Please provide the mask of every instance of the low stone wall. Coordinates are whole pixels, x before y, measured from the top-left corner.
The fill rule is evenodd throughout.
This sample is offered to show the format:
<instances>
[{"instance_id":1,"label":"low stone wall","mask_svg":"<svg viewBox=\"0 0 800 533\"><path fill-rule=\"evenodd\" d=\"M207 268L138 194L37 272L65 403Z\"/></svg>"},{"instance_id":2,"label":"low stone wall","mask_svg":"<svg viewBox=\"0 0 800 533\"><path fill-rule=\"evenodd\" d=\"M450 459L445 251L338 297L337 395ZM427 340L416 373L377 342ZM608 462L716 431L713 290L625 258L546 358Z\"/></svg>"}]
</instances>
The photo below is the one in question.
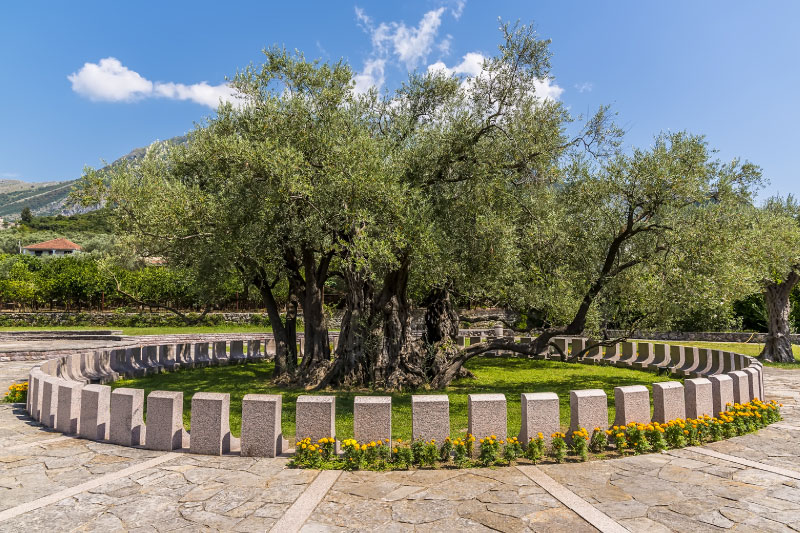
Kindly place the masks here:
<instances>
[{"instance_id":1,"label":"low stone wall","mask_svg":"<svg viewBox=\"0 0 800 533\"><path fill-rule=\"evenodd\" d=\"M607 334L611 337L622 337L626 336L632 339L640 339L670 341L694 341L717 342L728 342L743 343L748 342L760 344L764 343L768 333L738 332L669 332L647 331L635 331L632 335L628 335L629 332L618 330L609 330ZM791 334L790 337L792 343L796 344L800 343L800 334Z\"/></svg>"},{"instance_id":2,"label":"low stone wall","mask_svg":"<svg viewBox=\"0 0 800 533\"><path fill-rule=\"evenodd\" d=\"M183 393L153 390L146 398L142 389L119 388L112 391L106 383L128 376L142 376L184 368L237 364L263 360L274 353L274 340L264 335L217 335L178 339L138 339L129 346L80 352L53 358L30 370L27 412L43 425L86 438L159 450L187 449L191 452L214 455L235 452L245 455L273 457L289 450L281 431L281 395L248 395L243 398L241 440L232 437L229 425L230 395L203 391L192 396L191 433L183 431ZM744 403L764 396L762 364L744 354L661 344L625 342L619 345L589 350L581 363L657 371L688 379L682 384L678 381L657 383L653 387L654 421L665 422L673 419L717 414L729 402ZM446 394L412 395L412 438L443 442L450 432L449 400ZM335 437L336 396L299 396L296 406L296 439ZM354 428L356 441L391 439L391 397L363 396L354 399ZM470 432L478 438L490 435L508 436L506 398L501 394L471 394L468 399ZM523 442L540 432L548 436L559 427L558 397L552 393L522 394L522 430L519 437ZM570 392L571 431L583 428L608 427L607 397L603 390L574 390ZM645 386L615 387L616 425L651 422L649 392ZM567 353L585 350L586 338L559 338L554 341ZM556 359L555 355L539 354L538 359ZM147 425L141 415L147 402ZM460 344L469 340L459 336Z\"/></svg>"}]
</instances>

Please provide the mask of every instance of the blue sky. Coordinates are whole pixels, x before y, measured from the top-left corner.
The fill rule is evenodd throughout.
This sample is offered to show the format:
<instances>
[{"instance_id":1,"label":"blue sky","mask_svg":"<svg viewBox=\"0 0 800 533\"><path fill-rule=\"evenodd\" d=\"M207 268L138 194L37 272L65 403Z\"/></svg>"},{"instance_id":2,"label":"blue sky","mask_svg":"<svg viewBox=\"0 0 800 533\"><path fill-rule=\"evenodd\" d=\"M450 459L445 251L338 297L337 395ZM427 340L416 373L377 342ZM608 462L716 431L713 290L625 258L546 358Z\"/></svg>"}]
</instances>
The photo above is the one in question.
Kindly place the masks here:
<instances>
[{"instance_id":1,"label":"blue sky","mask_svg":"<svg viewBox=\"0 0 800 533\"><path fill-rule=\"evenodd\" d=\"M0 102L0 178L38 181L78 178L84 165L98 166L156 140L183 134L214 111L210 105L227 92L223 80L250 62L260 62L260 50L275 43L302 50L309 56L333 61L343 56L360 75L359 84L395 88L411 69L437 65L469 72L475 58L495 52L499 39L497 18L534 23L541 36L552 39L554 81L541 88L568 105L573 113L588 113L601 104L611 104L632 145L646 146L660 130L702 132L724 161L738 156L760 165L770 183L762 195L800 193L794 143L800 119L797 90L800 85L800 32L796 31L800 2L681 1L661 2L424 1L414 2L235 2L53 2L5 2L0 9Z\"/></svg>"}]
</instances>

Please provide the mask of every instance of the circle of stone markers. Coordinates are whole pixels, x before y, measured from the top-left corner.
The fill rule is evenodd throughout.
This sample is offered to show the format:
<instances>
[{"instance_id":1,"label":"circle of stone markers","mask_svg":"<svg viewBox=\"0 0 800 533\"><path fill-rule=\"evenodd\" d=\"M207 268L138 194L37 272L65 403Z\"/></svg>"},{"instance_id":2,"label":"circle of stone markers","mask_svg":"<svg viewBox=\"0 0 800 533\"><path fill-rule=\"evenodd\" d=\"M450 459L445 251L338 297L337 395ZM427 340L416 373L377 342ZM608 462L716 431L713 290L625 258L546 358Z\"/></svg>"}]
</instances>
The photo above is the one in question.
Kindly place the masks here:
<instances>
[{"instance_id":1,"label":"circle of stone markers","mask_svg":"<svg viewBox=\"0 0 800 533\"><path fill-rule=\"evenodd\" d=\"M27 411L37 421L60 432L89 439L165 451L187 449L193 453L215 455L237 452L244 456L273 457L290 451L281 431L282 395L247 394L242 400L241 439L232 436L229 424L230 394L199 391L191 399L191 433L183 429L183 392L153 391L145 398L143 389L119 388L113 390L106 384L123 378L137 377L181 369L238 364L263 360L274 353L274 340L270 336L234 335L205 335L189 341L149 344L143 338L129 346L82 351L54 358L30 369ZM679 418L692 418L719 413L730 402L745 403L755 398L764 398L763 370L760 362L747 356L726 351L644 342L625 342L588 351L580 363L613 366L668 373L685 380L653 383L653 421L662 423ZM449 400L446 394L412 395L412 438L442 443L449 434ZM518 439L524 443L541 431L546 437L559 430L559 398L554 392L521 393L521 429ZM335 396L300 395L296 403L296 439L335 437ZM354 400L354 438L360 442L391 439L391 396L357 396ZM501 439L508 437L506 396L502 394L469 394L468 399L468 432L476 436L496 435ZM607 395L601 389L570 390L570 429L608 427ZM614 388L616 415L614 425L651 422L650 393L643 384ZM553 340L563 353L577 353L587 347L588 338L557 338ZM458 336L458 344L482 342L487 335ZM534 358L558 360L561 356L544 353ZM146 401L147 425L142 419Z\"/></svg>"}]
</instances>

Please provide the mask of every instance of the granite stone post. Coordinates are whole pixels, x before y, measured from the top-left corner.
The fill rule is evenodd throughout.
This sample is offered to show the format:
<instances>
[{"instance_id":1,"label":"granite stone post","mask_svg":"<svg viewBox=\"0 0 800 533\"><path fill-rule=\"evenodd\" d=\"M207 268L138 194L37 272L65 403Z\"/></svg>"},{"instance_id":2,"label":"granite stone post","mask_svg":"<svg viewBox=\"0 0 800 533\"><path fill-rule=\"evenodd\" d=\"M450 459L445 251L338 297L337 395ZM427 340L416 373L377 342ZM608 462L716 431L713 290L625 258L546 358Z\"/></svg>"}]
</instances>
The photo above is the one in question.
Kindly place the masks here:
<instances>
[{"instance_id":1,"label":"granite stone post","mask_svg":"<svg viewBox=\"0 0 800 533\"><path fill-rule=\"evenodd\" d=\"M586 344L586 340L582 338L573 338L570 343L571 355L574 356L584 350Z\"/></svg>"},{"instance_id":2,"label":"granite stone post","mask_svg":"<svg viewBox=\"0 0 800 533\"><path fill-rule=\"evenodd\" d=\"M412 395L412 439L428 441L435 439L438 444L442 443L450 434L449 399L447 395L439 394L435 395Z\"/></svg>"},{"instance_id":3,"label":"granite stone post","mask_svg":"<svg viewBox=\"0 0 800 533\"><path fill-rule=\"evenodd\" d=\"M391 396L355 396L354 401L354 437L356 441L361 442L382 441L391 440Z\"/></svg>"},{"instance_id":4,"label":"granite stone post","mask_svg":"<svg viewBox=\"0 0 800 533\"><path fill-rule=\"evenodd\" d=\"M180 364L176 359L176 345L166 344L158 346L158 350L159 364L167 371L173 371L180 368Z\"/></svg>"},{"instance_id":5,"label":"granite stone post","mask_svg":"<svg viewBox=\"0 0 800 533\"><path fill-rule=\"evenodd\" d=\"M282 395L246 394L243 399L242 405L241 440L241 456L275 457L287 449L288 445L282 434L281 424L282 412Z\"/></svg>"},{"instance_id":6,"label":"granite stone post","mask_svg":"<svg viewBox=\"0 0 800 533\"><path fill-rule=\"evenodd\" d=\"M750 366L741 370L748 376L748 394L751 399L759 398L759 394L758 371L754 367Z\"/></svg>"},{"instance_id":7,"label":"granite stone post","mask_svg":"<svg viewBox=\"0 0 800 533\"><path fill-rule=\"evenodd\" d=\"M570 434L575 431L585 428L590 434L594 427L600 427L604 430L608 428L608 413L607 396L603 390L597 389L590 389L586 390L570 390Z\"/></svg>"},{"instance_id":8,"label":"granite stone post","mask_svg":"<svg viewBox=\"0 0 800 533\"><path fill-rule=\"evenodd\" d=\"M194 343L194 362L196 367L205 367L210 366L212 361L209 356L209 342L202 342L200 343Z\"/></svg>"},{"instance_id":9,"label":"granite stone post","mask_svg":"<svg viewBox=\"0 0 800 533\"><path fill-rule=\"evenodd\" d=\"M195 367L194 361L192 357L191 349L192 347L190 343L179 343L175 345L176 355L176 360L179 364L181 368L186 368L190 369Z\"/></svg>"},{"instance_id":10,"label":"granite stone post","mask_svg":"<svg viewBox=\"0 0 800 533\"><path fill-rule=\"evenodd\" d=\"M719 375L713 375L708 378L712 385L713 403L713 416L718 417L720 413L727 410L727 404L734 402L733 380L729 375L721 374Z\"/></svg>"},{"instance_id":11,"label":"granite stone post","mask_svg":"<svg viewBox=\"0 0 800 533\"><path fill-rule=\"evenodd\" d=\"M134 377L142 377L148 374L147 368L142 365L140 360L141 358L141 347L130 347L125 349L125 356L126 364Z\"/></svg>"},{"instance_id":12,"label":"granite stone post","mask_svg":"<svg viewBox=\"0 0 800 533\"><path fill-rule=\"evenodd\" d=\"M229 364L229 359L227 351L227 341L218 341L213 343L212 361L216 365L223 366Z\"/></svg>"},{"instance_id":13,"label":"granite stone post","mask_svg":"<svg viewBox=\"0 0 800 533\"><path fill-rule=\"evenodd\" d=\"M684 346L669 345L669 361L668 366L672 375L682 377L682 373L680 370L683 364L684 358Z\"/></svg>"},{"instance_id":14,"label":"granite stone post","mask_svg":"<svg viewBox=\"0 0 800 533\"><path fill-rule=\"evenodd\" d=\"M638 353L638 357L634 361L632 367L640 369L645 369L653 363L655 357L653 343L639 342L637 343Z\"/></svg>"},{"instance_id":15,"label":"granite stone post","mask_svg":"<svg viewBox=\"0 0 800 533\"><path fill-rule=\"evenodd\" d=\"M697 364L695 368L692 372L692 377L705 377L711 374L711 350L704 348L697 348Z\"/></svg>"},{"instance_id":16,"label":"granite stone post","mask_svg":"<svg viewBox=\"0 0 800 533\"><path fill-rule=\"evenodd\" d=\"M494 435L499 439L505 440L507 436L507 405L505 396L502 394L468 394L468 432L479 439Z\"/></svg>"},{"instance_id":17,"label":"granite stone post","mask_svg":"<svg viewBox=\"0 0 800 533\"><path fill-rule=\"evenodd\" d=\"M627 341L621 343L622 349L622 354L620 358L615 362L615 366L622 367L627 367L631 366L637 355L636 348L636 343Z\"/></svg>"},{"instance_id":18,"label":"granite stone post","mask_svg":"<svg viewBox=\"0 0 800 533\"><path fill-rule=\"evenodd\" d=\"M560 422L559 399L556 393L548 392L540 393L521 393L521 429L518 439L522 445L526 446L530 439L536 437L540 431L545 441L549 443L551 439L551 435L560 429Z\"/></svg>"},{"instance_id":19,"label":"granite stone post","mask_svg":"<svg viewBox=\"0 0 800 533\"><path fill-rule=\"evenodd\" d=\"M694 378L684 380L686 417L696 419L706 415L714 416L713 390L711 381L705 378Z\"/></svg>"},{"instance_id":20,"label":"granite stone post","mask_svg":"<svg viewBox=\"0 0 800 533\"><path fill-rule=\"evenodd\" d=\"M615 399L615 418L614 425L624 426L631 422L646 424L650 422L650 400L648 388L640 384L629 386L615 387L614 391ZM591 433L593 428L586 428Z\"/></svg>"},{"instance_id":21,"label":"granite stone post","mask_svg":"<svg viewBox=\"0 0 800 533\"><path fill-rule=\"evenodd\" d=\"M58 407L58 384L63 380L50 376L44 378L42 385L42 392L41 423L47 427L54 428L56 424L56 415Z\"/></svg>"},{"instance_id":22,"label":"granite stone post","mask_svg":"<svg viewBox=\"0 0 800 533\"><path fill-rule=\"evenodd\" d=\"M183 392L177 391L153 391L147 397L147 429L145 441L145 447L153 450L170 451L184 447L184 443L187 439L186 433L183 426Z\"/></svg>"},{"instance_id":23,"label":"granite stone post","mask_svg":"<svg viewBox=\"0 0 800 533\"><path fill-rule=\"evenodd\" d=\"M301 395L296 399L296 437L298 442L308 437L314 443L323 438L335 438L335 396L328 396Z\"/></svg>"},{"instance_id":24,"label":"granite stone post","mask_svg":"<svg viewBox=\"0 0 800 533\"><path fill-rule=\"evenodd\" d=\"M111 387L106 385L91 384L85 386L81 391L80 416L79 433L81 437L93 440L107 440L109 437Z\"/></svg>"},{"instance_id":25,"label":"granite stone post","mask_svg":"<svg viewBox=\"0 0 800 533\"><path fill-rule=\"evenodd\" d=\"M661 343L657 343L653 345L654 356L653 360L647 368L658 371L669 366L669 349L668 345Z\"/></svg>"},{"instance_id":26,"label":"granite stone post","mask_svg":"<svg viewBox=\"0 0 800 533\"><path fill-rule=\"evenodd\" d=\"M29 385L29 396L30 402L29 415L35 420L40 421L40 415L42 392L42 382L44 375L38 367L33 369L30 374L31 378Z\"/></svg>"},{"instance_id":27,"label":"granite stone post","mask_svg":"<svg viewBox=\"0 0 800 533\"><path fill-rule=\"evenodd\" d=\"M725 351L721 352L721 356L723 364L723 373L728 374L735 370L734 365L734 357L732 353Z\"/></svg>"},{"instance_id":28,"label":"granite stone post","mask_svg":"<svg viewBox=\"0 0 800 533\"><path fill-rule=\"evenodd\" d=\"M621 355L621 347L619 343L617 343L606 347L604 356L600 364L611 365L616 365L616 362L620 359Z\"/></svg>"},{"instance_id":29,"label":"granite stone post","mask_svg":"<svg viewBox=\"0 0 800 533\"><path fill-rule=\"evenodd\" d=\"M230 410L230 393L218 393L198 392L192 397L191 410L190 451L193 453L218 456L230 452L236 441L231 435L229 422Z\"/></svg>"},{"instance_id":30,"label":"granite stone post","mask_svg":"<svg viewBox=\"0 0 800 533\"><path fill-rule=\"evenodd\" d=\"M732 378L734 395L734 402L742 404L750 401L749 394L749 380L747 374L742 371L732 371L725 374Z\"/></svg>"},{"instance_id":31,"label":"granite stone post","mask_svg":"<svg viewBox=\"0 0 800 533\"><path fill-rule=\"evenodd\" d=\"M653 421L661 423L665 423L677 419L682 419L686 418L684 388L682 384L678 382L671 381L665 382L653 383L653 400L654 406Z\"/></svg>"},{"instance_id":32,"label":"granite stone post","mask_svg":"<svg viewBox=\"0 0 800 533\"><path fill-rule=\"evenodd\" d=\"M684 377L690 377L696 369L698 365L698 349L695 347L683 347L684 359L682 365L678 370L678 374Z\"/></svg>"},{"instance_id":33,"label":"granite stone post","mask_svg":"<svg viewBox=\"0 0 800 533\"><path fill-rule=\"evenodd\" d=\"M140 446L145 440L145 426L143 420L144 390L129 388L119 388L112 391L110 405L110 421L109 442L124 446Z\"/></svg>"},{"instance_id":34,"label":"granite stone post","mask_svg":"<svg viewBox=\"0 0 800 533\"><path fill-rule=\"evenodd\" d=\"M230 344L230 349L229 360L230 364L239 364L245 362L247 358L244 352L244 342L241 340L233 340Z\"/></svg>"},{"instance_id":35,"label":"granite stone post","mask_svg":"<svg viewBox=\"0 0 800 533\"><path fill-rule=\"evenodd\" d=\"M248 340L247 343L247 360L251 361L255 361L263 359L263 355L261 353L261 340Z\"/></svg>"},{"instance_id":36,"label":"granite stone post","mask_svg":"<svg viewBox=\"0 0 800 533\"><path fill-rule=\"evenodd\" d=\"M62 433L67 434L78 434L79 430L79 423L81 399L81 390L84 386L83 383L64 381L58 384L58 404L56 420L56 429Z\"/></svg>"}]
</instances>

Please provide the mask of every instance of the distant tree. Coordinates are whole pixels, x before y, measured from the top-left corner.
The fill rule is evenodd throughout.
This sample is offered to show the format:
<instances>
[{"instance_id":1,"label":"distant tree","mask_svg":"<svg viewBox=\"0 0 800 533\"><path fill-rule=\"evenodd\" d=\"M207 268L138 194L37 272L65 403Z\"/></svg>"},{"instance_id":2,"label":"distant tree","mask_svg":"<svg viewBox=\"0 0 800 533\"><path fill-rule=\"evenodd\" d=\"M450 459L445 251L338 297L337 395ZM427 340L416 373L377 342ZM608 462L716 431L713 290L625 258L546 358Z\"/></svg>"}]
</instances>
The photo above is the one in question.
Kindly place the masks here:
<instances>
[{"instance_id":1,"label":"distant tree","mask_svg":"<svg viewBox=\"0 0 800 533\"><path fill-rule=\"evenodd\" d=\"M763 243L759 259L762 276L761 284L766 305L768 333L761 356L767 361L794 362L791 343L790 311L791 303L790 297L794 288L800 282L800 205L791 195L785 198L774 197L769 199L760 211L757 227L757 232L760 237L759 241Z\"/></svg>"},{"instance_id":2,"label":"distant tree","mask_svg":"<svg viewBox=\"0 0 800 533\"><path fill-rule=\"evenodd\" d=\"M26 206L22 210L20 216L21 221L27 224L27 223L31 223L33 220L33 216L30 208Z\"/></svg>"}]
</instances>

